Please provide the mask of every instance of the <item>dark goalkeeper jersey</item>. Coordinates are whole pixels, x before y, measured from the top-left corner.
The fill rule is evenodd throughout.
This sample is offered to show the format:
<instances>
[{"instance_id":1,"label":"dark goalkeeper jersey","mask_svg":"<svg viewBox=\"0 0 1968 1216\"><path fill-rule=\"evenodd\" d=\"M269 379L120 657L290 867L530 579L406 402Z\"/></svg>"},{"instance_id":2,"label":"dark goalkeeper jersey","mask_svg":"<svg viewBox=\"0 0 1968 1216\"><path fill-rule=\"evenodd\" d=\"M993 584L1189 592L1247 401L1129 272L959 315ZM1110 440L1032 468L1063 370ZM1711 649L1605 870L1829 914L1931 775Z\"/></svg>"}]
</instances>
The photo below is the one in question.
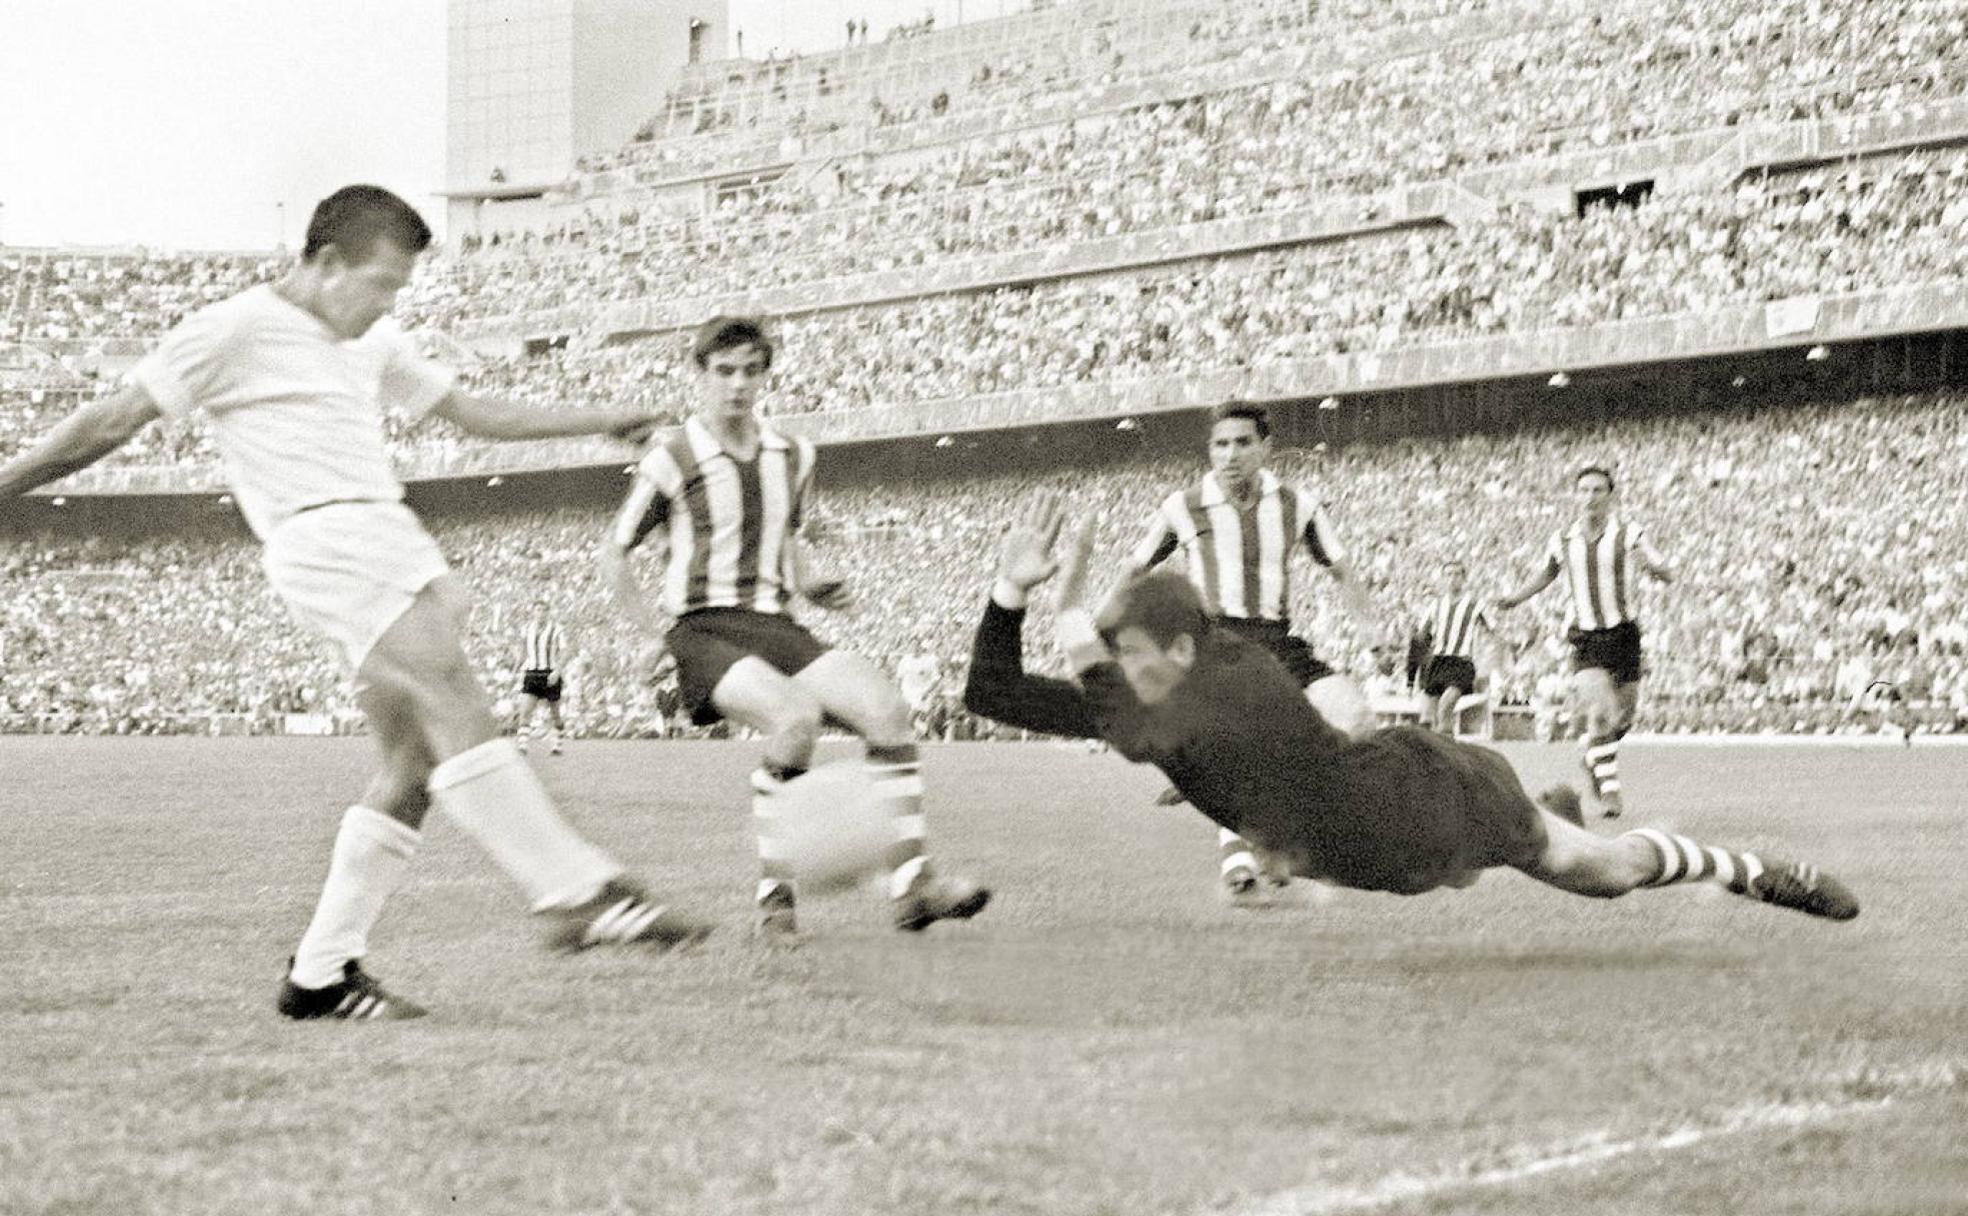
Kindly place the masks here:
<instances>
[{"instance_id":1,"label":"dark goalkeeper jersey","mask_svg":"<svg viewBox=\"0 0 1968 1216\"><path fill-rule=\"evenodd\" d=\"M1268 652L1221 629L1199 642L1196 663L1164 704L1146 707L1136 698L1117 664L1109 660L1086 670L1078 683L1028 674L1022 664L1022 612L989 602L975 640L965 702L971 711L1020 728L1074 737L1104 739L1129 760L1157 765L1197 810L1255 844L1286 856L1296 874L1359 888L1417 894L1480 868L1527 864L1541 852L1546 838L1539 813L1500 754L1413 727L1390 727L1354 742L1314 711L1295 682Z\"/></svg>"}]
</instances>

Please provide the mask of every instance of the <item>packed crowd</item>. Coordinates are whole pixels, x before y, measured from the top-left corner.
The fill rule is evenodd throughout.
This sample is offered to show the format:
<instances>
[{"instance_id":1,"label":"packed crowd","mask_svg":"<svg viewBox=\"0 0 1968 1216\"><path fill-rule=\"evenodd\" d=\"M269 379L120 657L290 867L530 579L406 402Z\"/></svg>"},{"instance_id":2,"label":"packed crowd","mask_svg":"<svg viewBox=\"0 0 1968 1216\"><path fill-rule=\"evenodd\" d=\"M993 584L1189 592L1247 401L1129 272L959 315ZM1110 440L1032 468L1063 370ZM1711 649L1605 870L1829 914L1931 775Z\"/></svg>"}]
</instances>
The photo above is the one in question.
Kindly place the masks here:
<instances>
[{"instance_id":1,"label":"packed crowd","mask_svg":"<svg viewBox=\"0 0 1968 1216\"><path fill-rule=\"evenodd\" d=\"M1487 0L1232 0L1077 0L1069 7L1038 3L1016 24L1000 24L972 50L967 32L940 39L920 24L888 30L880 52L806 57L772 51L757 60L720 61L669 96L664 113L652 117L627 146L615 152L585 157L577 167L583 175L632 168L644 179L689 176L741 164L767 164L810 141L872 125L886 135L912 137L893 147L949 140L948 119L1001 130L1034 125L1062 113L1084 110L1110 85L1155 80L1174 69L1191 72L1234 61L1488 8ZM861 20L857 43L867 44L866 21Z\"/></svg>"},{"instance_id":2,"label":"packed crowd","mask_svg":"<svg viewBox=\"0 0 1968 1216\"><path fill-rule=\"evenodd\" d=\"M787 320L783 328L786 353L776 384L778 409L822 412L1104 381L1257 367L1285 360L1716 309L1730 305L1948 280L1968 275L1967 152L1921 151L1835 168L1749 178L1727 193L1656 194L1635 205L1591 207L1582 215L1513 208L1488 223L1413 229L1260 253L1176 262L1152 268L830 311ZM680 402L677 335L657 334L633 342L562 351L487 371L492 383L538 401L597 395L658 406Z\"/></svg>"},{"instance_id":3,"label":"packed crowd","mask_svg":"<svg viewBox=\"0 0 1968 1216\"><path fill-rule=\"evenodd\" d=\"M1513 207L1487 223L1411 229L1273 251L1176 262L1152 268L822 312L786 321L773 407L782 412L825 412L1074 385L1265 367L1281 361L1714 309L1730 305L1950 280L1968 276L1967 153L1944 148L1746 179L1726 193L1654 194L1633 205L1590 207L1581 215ZM614 343L580 339L526 356L467 368L467 385L545 404L609 401L674 413L689 400L680 338L673 333ZM111 461L142 466L211 461L209 442L195 423L153 427ZM29 439L73 405L73 394L0 393L0 452ZM472 443L438 423L394 436L408 462L449 456Z\"/></svg>"},{"instance_id":4,"label":"packed crowd","mask_svg":"<svg viewBox=\"0 0 1968 1216\"><path fill-rule=\"evenodd\" d=\"M735 193L709 214L685 216L623 196L590 203L590 211L543 238L504 243L449 262L417 307L434 323L619 299L704 297L799 282L840 278L994 252L1041 251L1062 243L1252 214L1285 212L1551 153L1780 120L1891 111L1958 95L1968 68L1968 27L1957 4L1922 0L1824 10L1806 0L1775 6L1716 6L1688 0L1656 0L1643 6L1586 7L1473 46L1455 42L1392 61L1304 74L1036 127L1007 124L1000 133L916 155L836 162L829 172L792 174L770 191Z\"/></svg>"},{"instance_id":5,"label":"packed crowd","mask_svg":"<svg viewBox=\"0 0 1968 1216\"><path fill-rule=\"evenodd\" d=\"M1309 483L1329 504L1340 538L1375 591L1380 620L1349 621L1324 578L1300 578L1293 618L1323 654L1385 697L1402 692L1401 645L1426 616L1445 560L1466 559L1479 590L1496 594L1537 568L1546 538L1573 516L1564 471L1605 459L1621 470L1622 513L1646 526L1679 575L1674 585L1641 592L1650 671L1639 728L1653 731L1738 730L1819 733L1838 729L1853 693L1876 678L1900 684L1928 733L1968 730L1968 401L1929 397L1638 420L1592 430L1543 429L1280 452L1280 472ZM328 653L299 633L265 588L254 551L229 520L183 533L63 541L47 536L0 538L0 722L9 727L124 732L209 728L216 715L270 727L287 713L350 714L349 693ZM1200 473L1196 457L1129 460L1103 471L991 472L826 486L813 513L808 543L860 593L850 618L803 613L820 634L857 646L894 671L911 657L930 656L945 677L925 701L926 729L962 735L991 733L953 707L976 610L1003 523L1041 491L1057 492L1098 525L1098 563L1110 571L1137 540L1157 499ZM674 688L639 638L613 615L590 568L608 503L551 512L434 518L441 543L481 596L469 641L493 689L515 688L520 626L533 602L549 602L572 635L571 729L586 736L645 736L678 730ZM1489 669L1492 698L1556 718L1564 651L1557 643L1563 599L1555 591L1499 621L1504 646Z\"/></svg>"}]
</instances>

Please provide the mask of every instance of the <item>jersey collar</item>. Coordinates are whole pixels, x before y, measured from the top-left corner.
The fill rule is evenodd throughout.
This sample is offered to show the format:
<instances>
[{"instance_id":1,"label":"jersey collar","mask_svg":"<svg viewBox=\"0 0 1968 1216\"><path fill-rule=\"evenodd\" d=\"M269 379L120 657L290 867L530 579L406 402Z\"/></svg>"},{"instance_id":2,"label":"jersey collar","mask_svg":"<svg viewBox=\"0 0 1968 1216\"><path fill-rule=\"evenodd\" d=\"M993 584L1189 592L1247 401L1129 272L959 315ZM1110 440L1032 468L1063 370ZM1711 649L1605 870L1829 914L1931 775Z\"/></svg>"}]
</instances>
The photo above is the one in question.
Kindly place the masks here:
<instances>
[{"instance_id":1,"label":"jersey collar","mask_svg":"<svg viewBox=\"0 0 1968 1216\"><path fill-rule=\"evenodd\" d=\"M693 454L699 461L720 455L736 460L698 418L693 415L684 420L683 429ZM759 450L789 450L791 442L761 419L759 423Z\"/></svg>"},{"instance_id":2,"label":"jersey collar","mask_svg":"<svg viewBox=\"0 0 1968 1216\"><path fill-rule=\"evenodd\" d=\"M1574 539L1582 539L1586 538L1585 524L1583 520L1574 520L1566 532L1566 537ZM1609 515L1599 534L1604 536L1617 530L1620 526L1620 517L1616 514Z\"/></svg>"},{"instance_id":3,"label":"jersey collar","mask_svg":"<svg viewBox=\"0 0 1968 1216\"><path fill-rule=\"evenodd\" d=\"M1200 492L1200 505L1204 507L1230 504L1230 499L1213 470L1202 477ZM1260 469L1258 481L1258 496L1260 500L1278 493L1281 483L1275 474L1269 469Z\"/></svg>"}]
</instances>

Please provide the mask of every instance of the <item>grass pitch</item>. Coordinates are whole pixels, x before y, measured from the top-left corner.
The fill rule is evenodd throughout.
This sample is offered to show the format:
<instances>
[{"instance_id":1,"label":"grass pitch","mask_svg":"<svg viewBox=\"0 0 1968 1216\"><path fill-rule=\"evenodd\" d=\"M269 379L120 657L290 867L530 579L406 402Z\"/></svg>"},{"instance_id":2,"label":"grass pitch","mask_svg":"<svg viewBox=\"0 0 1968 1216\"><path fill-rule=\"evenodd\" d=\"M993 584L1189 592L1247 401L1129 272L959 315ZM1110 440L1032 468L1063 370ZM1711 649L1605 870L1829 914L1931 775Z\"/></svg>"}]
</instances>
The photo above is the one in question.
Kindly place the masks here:
<instances>
[{"instance_id":1,"label":"grass pitch","mask_svg":"<svg viewBox=\"0 0 1968 1216\"><path fill-rule=\"evenodd\" d=\"M787 953L750 939L752 860L743 780L754 744L581 744L536 763L576 819L653 881L726 922L706 947L683 955L543 956L514 893L454 829L433 817L417 872L373 939L370 969L435 1013L406 1025L286 1025L270 1008L282 964L311 909L341 807L359 791L369 755L364 741L1 739L0 884L0 1213L1127 1213L1968 1213L1968 809L1962 749L1629 747L1623 763L1635 823L1818 862L1847 880L1867 906L1859 921L1839 926L1689 888L1587 902L1499 871L1470 890L1410 898L1296 889L1264 909L1226 908L1215 894L1213 829L1190 810L1151 808L1158 775L1064 745L957 745L929 750L932 844L945 865L991 882L999 898L978 921L896 936L872 894L807 902L808 943ZM1574 772L1571 748L1511 748L1530 789Z\"/></svg>"}]
</instances>

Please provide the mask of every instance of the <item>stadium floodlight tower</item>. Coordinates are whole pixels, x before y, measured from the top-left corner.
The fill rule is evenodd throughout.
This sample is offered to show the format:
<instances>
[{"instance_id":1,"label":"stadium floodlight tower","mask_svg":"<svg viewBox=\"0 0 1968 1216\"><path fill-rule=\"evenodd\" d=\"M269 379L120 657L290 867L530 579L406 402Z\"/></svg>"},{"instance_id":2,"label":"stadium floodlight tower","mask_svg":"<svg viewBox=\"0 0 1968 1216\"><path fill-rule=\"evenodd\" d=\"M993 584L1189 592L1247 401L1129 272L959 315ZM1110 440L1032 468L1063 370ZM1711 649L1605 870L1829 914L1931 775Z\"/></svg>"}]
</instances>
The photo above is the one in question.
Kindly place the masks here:
<instances>
[{"instance_id":1,"label":"stadium floodlight tower","mask_svg":"<svg viewBox=\"0 0 1968 1216\"><path fill-rule=\"evenodd\" d=\"M448 0L447 235L454 241L467 234L527 230L556 222L548 192L565 181L581 156L610 153L627 145L638 128L663 109L665 97L688 65L713 56L712 48L723 47L728 27L728 0Z\"/></svg>"}]
</instances>

